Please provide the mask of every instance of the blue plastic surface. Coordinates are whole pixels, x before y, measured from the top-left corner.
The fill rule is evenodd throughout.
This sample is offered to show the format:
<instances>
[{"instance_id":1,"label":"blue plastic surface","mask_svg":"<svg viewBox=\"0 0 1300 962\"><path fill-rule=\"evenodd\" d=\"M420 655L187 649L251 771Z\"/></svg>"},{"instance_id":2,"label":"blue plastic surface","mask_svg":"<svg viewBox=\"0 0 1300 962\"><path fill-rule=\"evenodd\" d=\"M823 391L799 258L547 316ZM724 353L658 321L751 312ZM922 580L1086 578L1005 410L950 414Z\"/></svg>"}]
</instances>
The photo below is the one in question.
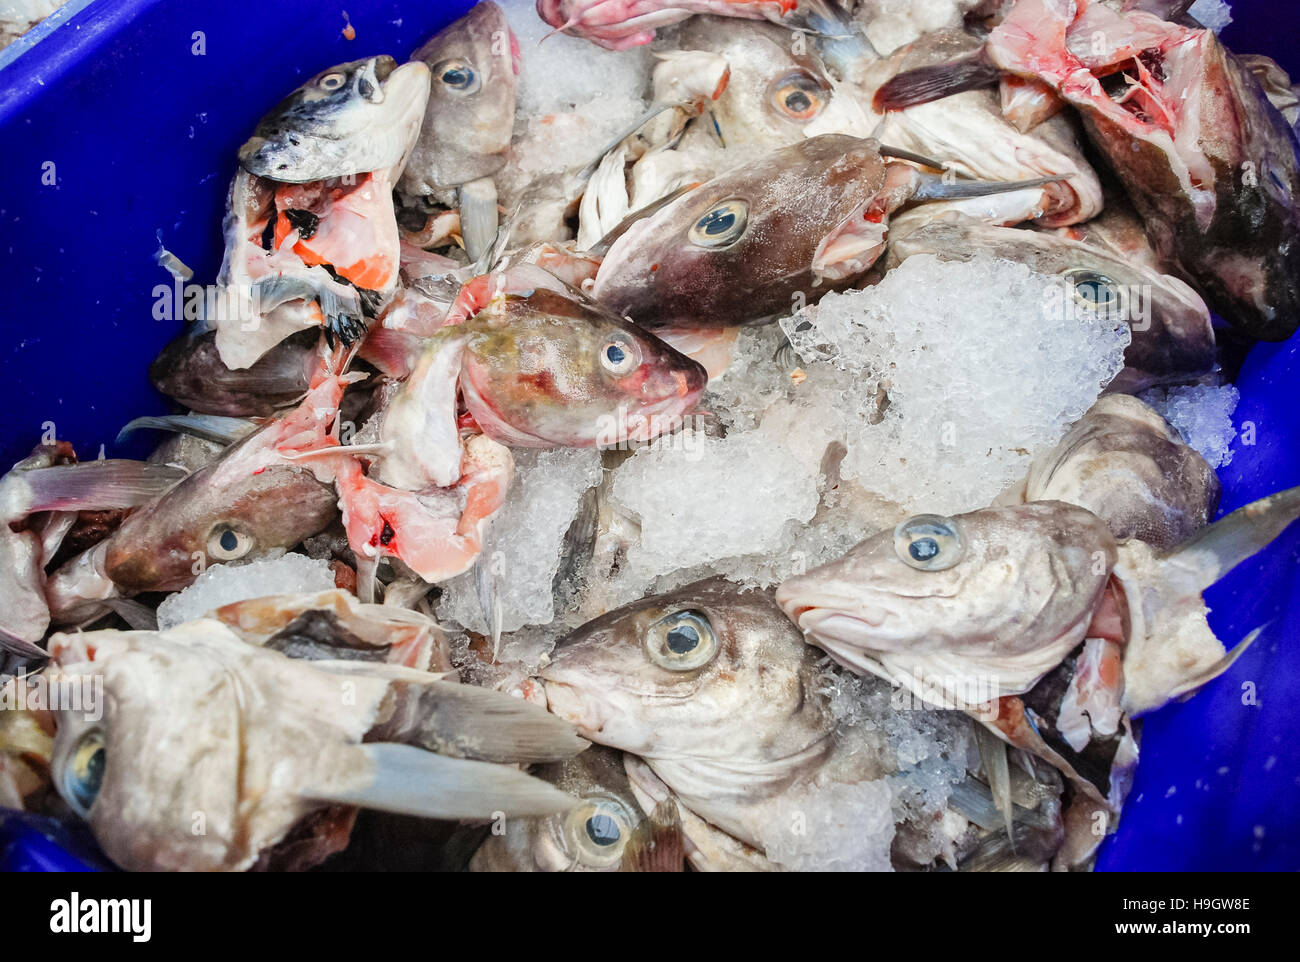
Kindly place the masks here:
<instances>
[{"instance_id":1,"label":"blue plastic surface","mask_svg":"<svg viewBox=\"0 0 1300 962\"><path fill-rule=\"evenodd\" d=\"M0 57L0 279L9 345L2 395L7 418L0 460L5 466L26 454L48 422L83 455L142 455L143 448L115 448L116 430L133 416L170 410L146 379L147 364L183 325L152 320L153 288L169 279L152 261L159 237L206 283L213 279L221 257L220 225L237 149L263 113L306 77L334 63L385 51L401 57L470 6L469 0L352 0L336 6L305 0L184 2L180 0L93 0L70 8ZM1187 703L1168 708L1147 719L1137 780L1118 832L1103 848L1101 870L1300 869L1300 737L1300 530L1293 530L1208 593L1214 629L1230 644L1266 622L1269 629L1231 671ZM1244 396L1236 420L1252 429L1254 444L1236 443L1232 464L1221 470L1226 511L1300 481L1300 434L1291 393L1300 383L1300 343L1255 347L1237 383ZM1300 6L1265 0L1236 0L1225 41L1237 51L1268 53L1300 77ZM7 866L63 868L47 837L38 833L11 851ZM354 41L341 36L345 8L357 33ZM56 184L41 183L51 161ZM196 54L199 32L206 52Z\"/></svg>"}]
</instances>

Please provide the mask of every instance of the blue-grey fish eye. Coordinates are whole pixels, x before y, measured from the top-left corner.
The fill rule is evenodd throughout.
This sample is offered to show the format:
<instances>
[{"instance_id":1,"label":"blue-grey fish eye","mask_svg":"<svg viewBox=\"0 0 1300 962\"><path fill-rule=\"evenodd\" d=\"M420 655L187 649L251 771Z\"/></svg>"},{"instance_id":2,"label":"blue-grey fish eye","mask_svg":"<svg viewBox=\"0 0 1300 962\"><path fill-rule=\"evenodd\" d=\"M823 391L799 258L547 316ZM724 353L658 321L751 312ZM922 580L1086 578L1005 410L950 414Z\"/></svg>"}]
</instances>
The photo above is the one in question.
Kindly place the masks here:
<instances>
[{"instance_id":1,"label":"blue-grey fish eye","mask_svg":"<svg viewBox=\"0 0 1300 962\"><path fill-rule=\"evenodd\" d=\"M585 797L564 815L558 827L563 846L581 865L594 868L607 868L617 864L622 855L628 836L636 822L635 816L614 796L600 792Z\"/></svg>"},{"instance_id":2,"label":"blue-grey fish eye","mask_svg":"<svg viewBox=\"0 0 1300 962\"><path fill-rule=\"evenodd\" d=\"M478 75L471 64L461 58L441 62L433 71L446 88L461 93L469 93L478 89L479 83Z\"/></svg>"},{"instance_id":3,"label":"blue-grey fish eye","mask_svg":"<svg viewBox=\"0 0 1300 962\"><path fill-rule=\"evenodd\" d=\"M228 524L219 524L210 531L207 541L207 551L211 558L221 561L232 561L243 557L251 552L255 546L255 539L248 534Z\"/></svg>"},{"instance_id":4,"label":"blue-grey fish eye","mask_svg":"<svg viewBox=\"0 0 1300 962\"><path fill-rule=\"evenodd\" d=\"M87 817L101 789L107 762L106 749L102 731L96 728L85 733L78 742L69 756L61 779L62 793L69 805L83 817Z\"/></svg>"},{"instance_id":5,"label":"blue-grey fish eye","mask_svg":"<svg viewBox=\"0 0 1300 962\"><path fill-rule=\"evenodd\" d=\"M1065 277L1071 288L1072 294L1079 303L1090 309L1104 314L1119 308L1120 293L1118 284L1108 276L1089 269L1075 269L1066 272Z\"/></svg>"},{"instance_id":6,"label":"blue-grey fish eye","mask_svg":"<svg viewBox=\"0 0 1300 962\"><path fill-rule=\"evenodd\" d=\"M900 559L911 567L923 571L940 571L953 567L961 560L965 547L959 524L955 519L934 515L921 515L904 521L897 526L894 533L895 550Z\"/></svg>"},{"instance_id":7,"label":"blue-grey fish eye","mask_svg":"<svg viewBox=\"0 0 1300 962\"><path fill-rule=\"evenodd\" d=\"M645 645L648 655L655 664L670 671L693 671L709 663L715 656L719 648L717 637L707 615L700 611L688 609L668 614L651 624L647 630Z\"/></svg>"},{"instance_id":8,"label":"blue-grey fish eye","mask_svg":"<svg viewBox=\"0 0 1300 962\"><path fill-rule=\"evenodd\" d=\"M604 813L598 813L589 817L584 825L588 837L595 844L603 847L615 844L619 841L621 834L617 821L609 815Z\"/></svg>"},{"instance_id":9,"label":"blue-grey fish eye","mask_svg":"<svg viewBox=\"0 0 1300 962\"><path fill-rule=\"evenodd\" d=\"M731 245L743 235L747 226L748 206L744 201L737 199L730 199L717 204L698 219L689 231L689 240L697 246L708 248L719 248Z\"/></svg>"},{"instance_id":10,"label":"blue-grey fish eye","mask_svg":"<svg viewBox=\"0 0 1300 962\"><path fill-rule=\"evenodd\" d=\"M338 89L344 85L346 78L344 74L337 72L332 72L323 76L319 82L319 86L326 90L334 90Z\"/></svg>"},{"instance_id":11,"label":"blue-grey fish eye","mask_svg":"<svg viewBox=\"0 0 1300 962\"><path fill-rule=\"evenodd\" d=\"M630 374L640 366L642 362L640 350L631 338L622 333L613 333L601 346L599 357L602 367L612 375L620 377Z\"/></svg>"}]
</instances>

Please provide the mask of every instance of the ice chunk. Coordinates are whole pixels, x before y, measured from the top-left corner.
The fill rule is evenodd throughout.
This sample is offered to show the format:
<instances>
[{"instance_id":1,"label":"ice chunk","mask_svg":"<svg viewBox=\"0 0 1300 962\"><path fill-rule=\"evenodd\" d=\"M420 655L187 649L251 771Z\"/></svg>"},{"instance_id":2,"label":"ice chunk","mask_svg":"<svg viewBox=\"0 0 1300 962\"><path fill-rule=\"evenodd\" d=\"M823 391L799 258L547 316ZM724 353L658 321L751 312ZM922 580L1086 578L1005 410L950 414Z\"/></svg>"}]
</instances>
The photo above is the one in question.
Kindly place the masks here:
<instances>
[{"instance_id":1,"label":"ice chunk","mask_svg":"<svg viewBox=\"0 0 1300 962\"><path fill-rule=\"evenodd\" d=\"M517 40L522 62L518 81L517 116L530 118L582 108L595 102L637 104L640 111L652 67L652 54L645 48L617 51L606 50L586 40L556 32L537 15L535 0L499 0Z\"/></svg>"},{"instance_id":2,"label":"ice chunk","mask_svg":"<svg viewBox=\"0 0 1300 962\"><path fill-rule=\"evenodd\" d=\"M895 830L890 787L884 780L813 787L792 797L781 814L763 823L759 839L769 859L793 871L891 871L890 850Z\"/></svg>"},{"instance_id":3,"label":"ice chunk","mask_svg":"<svg viewBox=\"0 0 1300 962\"><path fill-rule=\"evenodd\" d=\"M1188 445L1199 452L1211 466L1215 468L1229 464L1232 458L1230 447L1237 434L1231 417L1240 400L1240 392L1231 383L1220 386L1198 385L1151 389L1140 396L1176 429Z\"/></svg>"},{"instance_id":4,"label":"ice chunk","mask_svg":"<svg viewBox=\"0 0 1300 962\"><path fill-rule=\"evenodd\" d=\"M1121 370L1130 334L1123 322L1104 320L1073 303L1059 279L1036 273L1021 264L981 255L964 262L945 262L931 255L916 255L888 273L879 285L860 291L827 295L815 306L780 322L806 367L806 380L798 386L805 404L837 423L847 449L841 475L912 512L956 513L984 507L1025 472L1034 454L1058 442L1067 426L1084 414L1108 382Z\"/></svg>"},{"instance_id":5,"label":"ice chunk","mask_svg":"<svg viewBox=\"0 0 1300 962\"><path fill-rule=\"evenodd\" d=\"M502 631L512 632L526 625L546 625L554 619L552 585L561 564L566 533L576 517L583 494L601 480L600 453L591 449L557 449L542 451L520 450L515 452L516 475L504 506L490 524L478 565L486 568L485 576L491 579L493 598L500 604ZM439 617L454 621L475 632L486 633L491 627L480 603L478 584L480 572L473 570L445 584L438 611Z\"/></svg>"},{"instance_id":6,"label":"ice chunk","mask_svg":"<svg viewBox=\"0 0 1300 962\"><path fill-rule=\"evenodd\" d=\"M1217 35L1233 21L1230 5L1222 0L1195 0L1187 12L1204 27L1213 30Z\"/></svg>"},{"instance_id":7,"label":"ice chunk","mask_svg":"<svg viewBox=\"0 0 1300 962\"><path fill-rule=\"evenodd\" d=\"M189 587L168 596L159 606L157 612L159 629L166 629L181 623L199 618L222 606L247 599L294 593L317 593L335 588L335 579L327 561L295 553L288 553L280 556L241 564L214 564L207 567Z\"/></svg>"},{"instance_id":8,"label":"ice chunk","mask_svg":"<svg viewBox=\"0 0 1300 962\"><path fill-rule=\"evenodd\" d=\"M720 440L691 429L661 439L635 453L616 471L612 499L640 523L640 541L628 549L628 567L649 577L696 566L714 565L724 559L759 553L779 552L787 540L788 525L810 521L819 503L819 460L802 460L779 438L760 430L734 433ZM714 568L727 574L725 567Z\"/></svg>"}]
</instances>

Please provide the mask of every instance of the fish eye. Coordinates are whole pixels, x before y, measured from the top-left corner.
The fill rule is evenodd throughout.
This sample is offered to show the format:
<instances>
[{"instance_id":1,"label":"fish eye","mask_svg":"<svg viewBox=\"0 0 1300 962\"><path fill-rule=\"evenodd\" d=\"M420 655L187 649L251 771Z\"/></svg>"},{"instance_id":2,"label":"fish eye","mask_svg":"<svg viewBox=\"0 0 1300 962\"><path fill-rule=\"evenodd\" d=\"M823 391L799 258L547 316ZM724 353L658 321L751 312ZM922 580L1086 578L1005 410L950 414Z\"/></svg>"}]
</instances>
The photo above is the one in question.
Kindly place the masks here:
<instances>
[{"instance_id":1,"label":"fish eye","mask_svg":"<svg viewBox=\"0 0 1300 962\"><path fill-rule=\"evenodd\" d=\"M964 552L964 544L958 523L953 519L935 515L920 515L907 520L898 525L894 532L895 550L903 562L916 569L926 571L939 571L954 567L961 559Z\"/></svg>"},{"instance_id":2,"label":"fish eye","mask_svg":"<svg viewBox=\"0 0 1300 962\"><path fill-rule=\"evenodd\" d=\"M1079 304L1104 316L1109 315L1119 309L1121 296L1118 284L1106 275L1087 269L1075 269L1066 272L1064 276L1072 295Z\"/></svg>"},{"instance_id":3,"label":"fish eye","mask_svg":"<svg viewBox=\"0 0 1300 962\"><path fill-rule=\"evenodd\" d=\"M346 83L346 78L344 74L337 72L332 72L325 75L319 80L318 84L322 89L332 91L340 88Z\"/></svg>"},{"instance_id":4,"label":"fish eye","mask_svg":"<svg viewBox=\"0 0 1300 962\"><path fill-rule=\"evenodd\" d=\"M564 830L569 844L580 862L589 867L603 868L616 864L621 858L633 826L633 818L624 805L610 797L594 796L585 799L566 814Z\"/></svg>"},{"instance_id":5,"label":"fish eye","mask_svg":"<svg viewBox=\"0 0 1300 962\"><path fill-rule=\"evenodd\" d=\"M815 79L804 73L796 73L776 82L770 95L771 101L778 111L788 118L801 122L810 121L820 114L826 105L826 88Z\"/></svg>"},{"instance_id":6,"label":"fish eye","mask_svg":"<svg viewBox=\"0 0 1300 962\"><path fill-rule=\"evenodd\" d=\"M210 556L220 561L236 560L245 556L253 549L255 542L251 536L227 524L222 524L214 528L208 538L207 549Z\"/></svg>"},{"instance_id":7,"label":"fish eye","mask_svg":"<svg viewBox=\"0 0 1300 962\"><path fill-rule=\"evenodd\" d=\"M670 671L693 671L709 663L715 656L718 650L718 643L710 622L704 613L693 610L684 610L667 615L651 625L647 633L646 646L650 658L657 665Z\"/></svg>"},{"instance_id":8,"label":"fish eye","mask_svg":"<svg viewBox=\"0 0 1300 962\"><path fill-rule=\"evenodd\" d=\"M737 199L729 199L715 206L698 219L689 232L689 240L697 246L708 248L721 248L734 243L744 234L747 224L748 206L744 201Z\"/></svg>"},{"instance_id":9,"label":"fish eye","mask_svg":"<svg viewBox=\"0 0 1300 962\"><path fill-rule=\"evenodd\" d=\"M102 731L96 728L86 732L77 743L69 757L61 779L62 796L82 818L87 818L102 786L106 764L106 750Z\"/></svg>"},{"instance_id":10,"label":"fish eye","mask_svg":"<svg viewBox=\"0 0 1300 962\"><path fill-rule=\"evenodd\" d=\"M616 335L605 341L600 348L599 361L605 370L616 376L624 376L639 368L642 362L640 349L631 339L621 335Z\"/></svg>"},{"instance_id":11,"label":"fish eye","mask_svg":"<svg viewBox=\"0 0 1300 962\"><path fill-rule=\"evenodd\" d=\"M445 86L457 92L466 94L476 92L479 88L479 78L477 73L468 61L461 59L451 59L440 63L435 67L433 72Z\"/></svg>"}]
</instances>

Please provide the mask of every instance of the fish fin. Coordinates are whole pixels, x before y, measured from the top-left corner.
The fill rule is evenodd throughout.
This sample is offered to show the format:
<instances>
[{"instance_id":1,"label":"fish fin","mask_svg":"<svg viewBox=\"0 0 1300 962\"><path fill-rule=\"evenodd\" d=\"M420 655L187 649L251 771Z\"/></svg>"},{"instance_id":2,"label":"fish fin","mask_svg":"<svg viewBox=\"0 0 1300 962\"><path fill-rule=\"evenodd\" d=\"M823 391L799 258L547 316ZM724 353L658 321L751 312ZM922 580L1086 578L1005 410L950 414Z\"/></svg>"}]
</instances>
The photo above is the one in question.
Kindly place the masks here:
<instances>
[{"instance_id":1,"label":"fish fin","mask_svg":"<svg viewBox=\"0 0 1300 962\"><path fill-rule=\"evenodd\" d=\"M186 477L188 472L174 466L122 459L108 459L34 469L15 475L27 487L23 515L44 511L102 510L134 507L158 496Z\"/></svg>"},{"instance_id":2,"label":"fish fin","mask_svg":"<svg viewBox=\"0 0 1300 962\"><path fill-rule=\"evenodd\" d=\"M397 701L393 718L371 734L384 742L401 742L450 756L490 762L519 763L553 762L572 757L587 748L589 743L578 735L574 727L536 704L495 690L450 682L432 681L419 684L394 683L392 690Z\"/></svg>"},{"instance_id":3,"label":"fish fin","mask_svg":"<svg viewBox=\"0 0 1300 962\"><path fill-rule=\"evenodd\" d=\"M907 161L942 171L946 171L948 167L945 163L926 156L903 149L881 144L878 151L882 157Z\"/></svg>"},{"instance_id":4,"label":"fish fin","mask_svg":"<svg viewBox=\"0 0 1300 962\"><path fill-rule=\"evenodd\" d=\"M595 158L578 173L575 178L580 184L591 178L609 153L616 148L628 137L634 134L650 121L668 110L686 107L690 104L678 102L656 102L635 118L613 136L597 154Z\"/></svg>"},{"instance_id":5,"label":"fish fin","mask_svg":"<svg viewBox=\"0 0 1300 962\"><path fill-rule=\"evenodd\" d=\"M461 229L466 251L472 261L477 261L491 248L498 234L498 202L496 185L492 177L486 177L461 185L458 194Z\"/></svg>"},{"instance_id":6,"label":"fish fin","mask_svg":"<svg viewBox=\"0 0 1300 962\"><path fill-rule=\"evenodd\" d=\"M1070 175L1065 175L1004 182L974 181L963 181L945 182L943 178L927 174L921 174L919 187L909 200L914 201L937 201L972 198L1043 186L1068 179Z\"/></svg>"},{"instance_id":7,"label":"fish fin","mask_svg":"<svg viewBox=\"0 0 1300 962\"><path fill-rule=\"evenodd\" d=\"M20 657L43 660L49 657L49 653L32 642L11 633L0 626L0 648Z\"/></svg>"},{"instance_id":8,"label":"fish fin","mask_svg":"<svg viewBox=\"0 0 1300 962\"><path fill-rule=\"evenodd\" d=\"M683 185L666 195L632 213L627 216L586 253L601 256L607 254L611 246L635 223L656 213L680 197L699 186L699 184L692 183Z\"/></svg>"},{"instance_id":9,"label":"fish fin","mask_svg":"<svg viewBox=\"0 0 1300 962\"><path fill-rule=\"evenodd\" d=\"M476 596L488 627L493 646L493 663L498 662L503 616L501 600L496 587L495 577L489 564L485 564L481 555L475 565L475 580Z\"/></svg>"},{"instance_id":10,"label":"fish fin","mask_svg":"<svg viewBox=\"0 0 1300 962\"><path fill-rule=\"evenodd\" d=\"M307 786L299 794L318 801L357 806L382 811L443 820L490 819L502 814L519 817L548 815L564 812L576 805L579 800L548 783L507 765L445 757L413 746L387 743L373 743L354 747L355 761L354 777L336 785Z\"/></svg>"},{"instance_id":11,"label":"fish fin","mask_svg":"<svg viewBox=\"0 0 1300 962\"><path fill-rule=\"evenodd\" d=\"M104 599L103 603L116 614L125 621L132 630L155 631L159 629L156 612L141 602L126 598L113 597Z\"/></svg>"},{"instance_id":12,"label":"fish fin","mask_svg":"<svg viewBox=\"0 0 1300 962\"><path fill-rule=\"evenodd\" d=\"M119 432L115 443L121 444L123 440L136 431L146 429L164 431L193 436L208 441L228 445L248 434L259 425L253 419L213 415L192 414L184 415L146 416L136 418L126 424Z\"/></svg>"},{"instance_id":13,"label":"fish fin","mask_svg":"<svg viewBox=\"0 0 1300 962\"><path fill-rule=\"evenodd\" d=\"M633 830L622 855L619 872L683 872L686 856L679 810L675 801L670 798L658 803L647 817Z\"/></svg>"},{"instance_id":14,"label":"fish fin","mask_svg":"<svg viewBox=\"0 0 1300 962\"><path fill-rule=\"evenodd\" d=\"M1222 658L1209 667L1182 681L1169 692L1170 700L1186 695L1190 695L1228 670L1250 647L1269 625L1263 625L1251 632Z\"/></svg>"},{"instance_id":15,"label":"fish fin","mask_svg":"<svg viewBox=\"0 0 1300 962\"><path fill-rule=\"evenodd\" d=\"M994 804L1002 815L1007 836L1014 853L1015 845L1013 827L1013 806L1011 796L1010 774L1006 743L984 725L976 724L975 729L979 753L983 769L987 778Z\"/></svg>"},{"instance_id":16,"label":"fish fin","mask_svg":"<svg viewBox=\"0 0 1300 962\"><path fill-rule=\"evenodd\" d=\"M1300 516L1300 486L1277 493L1249 504L1216 521L1161 557L1163 572L1169 580L1176 579L1178 586L1187 597L1198 595L1238 565L1266 547Z\"/></svg>"},{"instance_id":17,"label":"fish fin","mask_svg":"<svg viewBox=\"0 0 1300 962\"><path fill-rule=\"evenodd\" d=\"M931 65L900 72L879 88L872 99L876 113L897 111L964 92L996 86L1000 80L1002 72L982 51L944 63Z\"/></svg>"}]
</instances>

